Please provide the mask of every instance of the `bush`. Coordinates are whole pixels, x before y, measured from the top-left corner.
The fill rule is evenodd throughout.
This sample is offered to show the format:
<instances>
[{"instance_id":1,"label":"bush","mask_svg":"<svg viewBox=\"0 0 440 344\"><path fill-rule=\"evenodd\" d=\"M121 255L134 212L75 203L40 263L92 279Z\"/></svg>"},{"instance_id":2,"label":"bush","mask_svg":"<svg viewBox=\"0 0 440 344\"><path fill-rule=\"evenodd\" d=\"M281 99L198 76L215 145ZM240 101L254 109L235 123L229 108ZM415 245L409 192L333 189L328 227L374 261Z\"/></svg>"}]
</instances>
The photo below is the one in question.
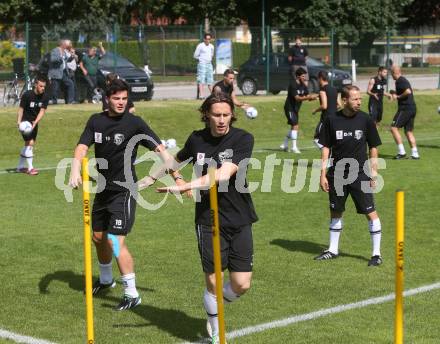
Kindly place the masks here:
<instances>
[{"instance_id":1,"label":"bush","mask_svg":"<svg viewBox=\"0 0 440 344\"><path fill-rule=\"evenodd\" d=\"M19 49L15 48L12 42L8 41L4 41L0 42L0 69L12 69L12 59L17 58L24 58L25 56L25 50L23 49Z\"/></svg>"}]
</instances>

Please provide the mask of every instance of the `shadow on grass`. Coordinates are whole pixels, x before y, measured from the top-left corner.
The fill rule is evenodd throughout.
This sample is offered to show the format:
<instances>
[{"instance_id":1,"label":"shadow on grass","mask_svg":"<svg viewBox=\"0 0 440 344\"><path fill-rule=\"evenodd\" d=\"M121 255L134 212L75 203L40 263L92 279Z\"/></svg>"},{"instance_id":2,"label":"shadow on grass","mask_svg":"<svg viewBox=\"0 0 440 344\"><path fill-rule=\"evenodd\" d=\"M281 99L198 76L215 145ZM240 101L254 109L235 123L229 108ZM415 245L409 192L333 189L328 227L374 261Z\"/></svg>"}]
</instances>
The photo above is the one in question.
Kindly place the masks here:
<instances>
[{"instance_id":1,"label":"shadow on grass","mask_svg":"<svg viewBox=\"0 0 440 344\"><path fill-rule=\"evenodd\" d=\"M435 145L421 144L416 145L420 148L425 148L440 149L440 145Z\"/></svg>"},{"instance_id":2,"label":"shadow on grass","mask_svg":"<svg viewBox=\"0 0 440 344\"><path fill-rule=\"evenodd\" d=\"M136 314L148 322L144 324L126 323L128 324L118 323L113 325L114 328L136 328L154 326L166 332L175 337L188 341L200 340L206 323L206 319L193 318L178 310L172 309L164 309L147 305L148 304L142 304L129 311ZM52 281L59 281L64 282L73 290L83 293L84 289L84 275L77 274L71 271L66 270L63 270L48 274L42 277L39 283L39 290L41 294L49 294L49 286ZM110 289L103 293L93 297L95 298L110 302L102 305L101 307L112 308L122 300L118 297L109 295ZM154 292L154 289L137 287L140 291ZM149 300L145 296L143 300Z\"/></svg>"},{"instance_id":3,"label":"shadow on grass","mask_svg":"<svg viewBox=\"0 0 440 344\"><path fill-rule=\"evenodd\" d=\"M315 255L318 255L328 247L327 245L312 242L308 241L297 240L275 239L270 242L271 245L275 245L287 250L294 252L302 252ZM370 260L368 258L358 255L354 255L342 252L340 252L339 255L341 257L347 257L366 261Z\"/></svg>"}]
</instances>

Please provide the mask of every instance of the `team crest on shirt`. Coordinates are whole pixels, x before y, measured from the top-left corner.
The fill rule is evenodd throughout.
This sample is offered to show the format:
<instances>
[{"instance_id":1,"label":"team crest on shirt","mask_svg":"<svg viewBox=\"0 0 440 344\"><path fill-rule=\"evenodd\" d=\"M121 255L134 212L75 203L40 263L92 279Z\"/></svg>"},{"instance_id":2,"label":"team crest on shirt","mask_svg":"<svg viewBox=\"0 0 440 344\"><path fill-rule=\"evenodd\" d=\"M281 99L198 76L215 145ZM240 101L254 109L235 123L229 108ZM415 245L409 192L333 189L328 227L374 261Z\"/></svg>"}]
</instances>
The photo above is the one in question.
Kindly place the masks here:
<instances>
[{"instance_id":1,"label":"team crest on shirt","mask_svg":"<svg viewBox=\"0 0 440 344\"><path fill-rule=\"evenodd\" d=\"M102 143L102 133L96 132L94 134L95 139L95 143Z\"/></svg>"},{"instance_id":2,"label":"team crest on shirt","mask_svg":"<svg viewBox=\"0 0 440 344\"><path fill-rule=\"evenodd\" d=\"M117 145L123 144L121 143L123 142L125 138L123 134L120 134L118 133L114 135L114 143Z\"/></svg>"},{"instance_id":3,"label":"team crest on shirt","mask_svg":"<svg viewBox=\"0 0 440 344\"><path fill-rule=\"evenodd\" d=\"M343 138L343 132L342 130L338 130L337 132L336 130L336 139L338 140L342 140Z\"/></svg>"},{"instance_id":4,"label":"team crest on shirt","mask_svg":"<svg viewBox=\"0 0 440 344\"><path fill-rule=\"evenodd\" d=\"M363 137L363 131L361 130L355 130L355 137L358 141L359 140Z\"/></svg>"},{"instance_id":5,"label":"team crest on shirt","mask_svg":"<svg viewBox=\"0 0 440 344\"><path fill-rule=\"evenodd\" d=\"M232 149L228 149L223 152L220 152L218 155L218 157L220 164L223 164L224 161L232 158L233 154L233 153Z\"/></svg>"},{"instance_id":6,"label":"team crest on shirt","mask_svg":"<svg viewBox=\"0 0 440 344\"><path fill-rule=\"evenodd\" d=\"M205 153L197 153L197 157L196 162L198 165L204 165L205 159Z\"/></svg>"}]
</instances>

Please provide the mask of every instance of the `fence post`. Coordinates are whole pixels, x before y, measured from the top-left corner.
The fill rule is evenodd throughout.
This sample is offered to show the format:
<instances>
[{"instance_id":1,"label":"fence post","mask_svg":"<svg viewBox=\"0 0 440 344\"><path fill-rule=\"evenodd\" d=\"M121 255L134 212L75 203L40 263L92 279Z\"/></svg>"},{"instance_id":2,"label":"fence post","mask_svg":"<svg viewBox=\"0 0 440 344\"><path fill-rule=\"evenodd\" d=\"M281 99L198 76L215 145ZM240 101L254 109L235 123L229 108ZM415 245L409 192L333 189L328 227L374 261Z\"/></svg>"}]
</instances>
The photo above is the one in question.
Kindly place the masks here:
<instances>
[{"instance_id":1,"label":"fence post","mask_svg":"<svg viewBox=\"0 0 440 344\"><path fill-rule=\"evenodd\" d=\"M265 53L265 0L262 0L262 37L261 41L262 51L262 55L266 54Z\"/></svg>"},{"instance_id":2,"label":"fence post","mask_svg":"<svg viewBox=\"0 0 440 344\"><path fill-rule=\"evenodd\" d=\"M31 47L29 36L29 23L30 22L26 21L25 26L25 38L26 44L25 63L25 68L24 72L25 76L25 83L26 83L28 79L29 67L29 54ZM29 87L29 85L26 86Z\"/></svg>"},{"instance_id":3,"label":"fence post","mask_svg":"<svg viewBox=\"0 0 440 344\"><path fill-rule=\"evenodd\" d=\"M116 73L117 62L116 58L117 48L117 39L118 41L117 32L117 23L114 23L113 26L113 72Z\"/></svg>"},{"instance_id":4,"label":"fence post","mask_svg":"<svg viewBox=\"0 0 440 344\"><path fill-rule=\"evenodd\" d=\"M270 85L270 52L271 36L271 32L270 27L268 24L266 27L266 95L270 94L269 93Z\"/></svg>"},{"instance_id":5,"label":"fence post","mask_svg":"<svg viewBox=\"0 0 440 344\"><path fill-rule=\"evenodd\" d=\"M334 65L334 28L331 28L330 35L331 46L330 47L330 56L331 72L330 85L333 86Z\"/></svg>"},{"instance_id":6,"label":"fence post","mask_svg":"<svg viewBox=\"0 0 440 344\"><path fill-rule=\"evenodd\" d=\"M162 41L162 73L165 78L166 75L166 64L165 59L166 55L165 48L165 32L162 26L160 26L160 29L162 34L162 38L161 43Z\"/></svg>"},{"instance_id":7,"label":"fence post","mask_svg":"<svg viewBox=\"0 0 440 344\"><path fill-rule=\"evenodd\" d=\"M385 67L386 67L388 71L387 76L387 91L389 90L390 74L390 70L391 66L390 61L390 32L387 26L386 31L386 60Z\"/></svg>"}]
</instances>

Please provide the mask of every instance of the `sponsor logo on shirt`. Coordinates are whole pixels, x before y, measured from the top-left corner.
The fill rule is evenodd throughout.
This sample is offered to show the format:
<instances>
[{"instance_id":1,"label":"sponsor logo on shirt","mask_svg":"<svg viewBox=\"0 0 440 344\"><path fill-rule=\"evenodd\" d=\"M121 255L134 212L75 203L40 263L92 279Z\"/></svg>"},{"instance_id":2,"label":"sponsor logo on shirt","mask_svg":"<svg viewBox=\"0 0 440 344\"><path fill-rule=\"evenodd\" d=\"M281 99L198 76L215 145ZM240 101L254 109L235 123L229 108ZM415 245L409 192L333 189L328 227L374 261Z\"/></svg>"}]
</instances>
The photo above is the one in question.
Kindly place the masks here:
<instances>
[{"instance_id":1,"label":"sponsor logo on shirt","mask_svg":"<svg viewBox=\"0 0 440 344\"><path fill-rule=\"evenodd\" d=\"M361 130L355 130L355 137L358 141L359 140L363 137L363 131Z\"/></svg>"},{"instance_id":2,"label":"sponsor logo on shirt","mask_svg":"<svg viewBox=\"0 0 440 344\"><path fill-rule=\"evenodd\" d=\"M336 138L337 140L341 140L345 137L353 137L353 132L349 131L338 130L337 132L336 130ZM359 140L362 136L362 131L360 131L360 136Z\"/></svg>"},{"instance_id":3,"label":"sponsor logo on shirt","mask_svg":"<svg viewBox=\"0 0 440 344\"><path fill-rule=\"evenodd\" d=\"M95 143L102 143L102 133L96 132L94 134L95 139Z\"/></svg>"},{"instance_id":4,"label":"sponsor logo on shirt","mask_svg":"<svg viewBox=\"0 0 440 344\"><path fill-rule=\"evenodd\" d=\"M224 161L232 158L233 154L233 153L232 149L228 149L223 152L220 152L218 155L219 160L220 164L223 164Z\"/></svg>"},{"instance_id":5,"label":"sponsor logo on shirt","mask_svg":"<svg viewBox=\"0 0 440 344\"><path fill-rule=\"evenodd\" d=\"M196 162L198 165L202 165L204 164L205 154L206 153L197 153L197 158Z\"/></svg>"},{"instance_id":6,"label":"sponsor logo on shirt","mask_svg":"<svg viewBox=\"0 0 440 344\"><path fill-rule=\"evenodd\" d=\"M31 108L35 107L35 102L30 102L30 108Z\"/></svg>"},{"instance_id":7,"label":"sponsor logo on shirt","mask_svg":"<svg viewBox=\"0 0 440 344\"><path fill-rule=\"evenodd\" d=\"M114 142L117 146L118 145L122 144L125 138L123 134L120 134L118 133L114 135Z\"/></svg>"}]
</instances>

